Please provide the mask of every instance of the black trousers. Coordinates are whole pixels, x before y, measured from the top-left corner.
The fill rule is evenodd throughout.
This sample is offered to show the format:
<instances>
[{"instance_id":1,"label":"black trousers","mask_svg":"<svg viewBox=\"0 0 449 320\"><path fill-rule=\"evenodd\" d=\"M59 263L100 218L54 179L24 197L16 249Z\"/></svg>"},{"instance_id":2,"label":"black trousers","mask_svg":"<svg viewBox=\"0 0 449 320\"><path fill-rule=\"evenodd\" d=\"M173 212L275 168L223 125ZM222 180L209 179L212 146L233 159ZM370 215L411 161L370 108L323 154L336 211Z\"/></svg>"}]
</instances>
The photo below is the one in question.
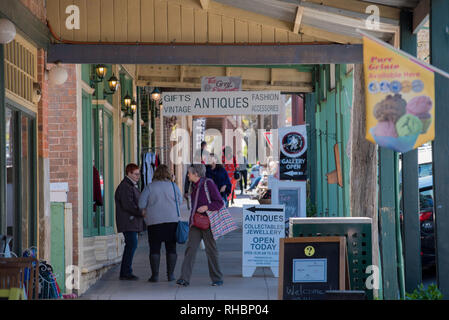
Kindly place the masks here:
<instances>
[{"instance_id":1,"label":"black trousers","mask_svg":"<svg viewBox=\"0 0 449 320\"><path fill-rule=\"evenodd\" d=\"M154 225L147 226L148 234L148 239L150 250L150 255L156 254L160 254L161 247L163 241L165 244L166 254L176 254L176 236L177 223L166 223Z\"/></svg>"},{"instance_id":2,"label":"black trousers","mask_svg":"<svg viewBox=\"0 0 449 320\"><path fill-rule=\"evenodd\" d=\"M240 188L242 191L246 189L247 187L247 170L241 170L243 171L239 171L241 172L240 187ZM243 187L244 185L244 189Z\"/></svg>"}]
</instances>

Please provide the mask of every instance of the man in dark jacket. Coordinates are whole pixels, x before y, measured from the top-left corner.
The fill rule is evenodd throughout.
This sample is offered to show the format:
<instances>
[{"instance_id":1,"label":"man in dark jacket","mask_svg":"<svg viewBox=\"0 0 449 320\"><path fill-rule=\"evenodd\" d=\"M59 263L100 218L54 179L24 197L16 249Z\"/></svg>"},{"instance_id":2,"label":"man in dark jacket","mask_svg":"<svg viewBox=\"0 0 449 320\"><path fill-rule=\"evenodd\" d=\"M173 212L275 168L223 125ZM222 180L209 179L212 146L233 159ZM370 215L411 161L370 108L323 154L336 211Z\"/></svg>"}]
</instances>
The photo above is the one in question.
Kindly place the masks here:
<instances>
[{"instance_id":1,"label":"man in dark jacket","mask_svg":"<svg viewBox=\"0 0 449 320\"><path fill-rule=\"evenodd\" d=\"M117 233L123 232L125 240L125 248L123 254L120 273L120 280L136 280L139 278L132 274L132 263L134 254L137 247L138 237L138 233L144 231L144 213L139 209L138 204L140 193L137 183L140 177L139 167L135 164L128 164L126 168L126 175L117 188L115 193L116 215Z\"/></svg>"}]
</instances>

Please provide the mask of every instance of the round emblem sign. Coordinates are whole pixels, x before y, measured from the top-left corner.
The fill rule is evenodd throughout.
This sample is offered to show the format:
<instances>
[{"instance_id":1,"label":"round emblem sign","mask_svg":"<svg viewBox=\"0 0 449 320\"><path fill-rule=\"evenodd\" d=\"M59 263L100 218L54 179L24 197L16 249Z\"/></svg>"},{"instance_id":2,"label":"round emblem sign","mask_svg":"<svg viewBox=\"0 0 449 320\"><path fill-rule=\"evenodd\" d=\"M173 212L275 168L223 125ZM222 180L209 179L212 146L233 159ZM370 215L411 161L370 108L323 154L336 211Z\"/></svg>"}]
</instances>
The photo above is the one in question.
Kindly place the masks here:
<instances>
[{"instance_id":1,"label":"round emblem sign","mask_svg":"<svg viewBox=\"0 0 449 320\"><path fill-rule=\"evenodd\" d=\"M314 255L315 254L315 250L313 246L307 246L304 251L306 256L310 257Z\"/></svg>"},{"instance_id":2,"label":"round emblem sign","mask_svg":"<svg viewBox=\"0 0 449 320\"><path fill-rule=\"evenodd\" d=\"M282 149L283 153L287 156L293 157L297 157L301 155L305 149L306 144L305 142L305 138L300 133L296 132L289 132L283 137L282 142Z\"/></svg>"}]
</instances>

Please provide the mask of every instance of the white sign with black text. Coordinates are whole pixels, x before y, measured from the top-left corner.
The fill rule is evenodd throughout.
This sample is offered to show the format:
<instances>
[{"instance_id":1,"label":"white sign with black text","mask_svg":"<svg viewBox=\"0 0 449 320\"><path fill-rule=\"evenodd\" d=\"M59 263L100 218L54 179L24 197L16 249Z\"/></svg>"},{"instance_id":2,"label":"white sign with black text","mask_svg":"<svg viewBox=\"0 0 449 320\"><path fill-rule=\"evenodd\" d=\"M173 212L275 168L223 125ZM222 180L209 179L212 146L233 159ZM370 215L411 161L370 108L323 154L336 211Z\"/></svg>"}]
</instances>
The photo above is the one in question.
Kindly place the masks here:
<instances>
[{"instance_id":1,"label":"white sign with black text","mask_svg":"<svg viewBox=\"0 0 449 320\"><path fill-rule=\"evenodd\" d=\"M285 205L245 205L243 209L243 228L242 273L243 277L251 277L257 267L270 267L275 277L279 276L279 251L280 239L285 237Z\"/></svg>"},{"instance_id":2,"label":"white sign with black text","mask_svg":"<svg viewBox=\"0 0 449 320\"><path fill-rule=\"evenodd\" d=\"M165 116L214 115L250 115L259 114L264 115L279 114L280 107L282 100L280 91L232 91L230 92L167 92L162 94L163 114Z\"/></svg>"}]
</instances>

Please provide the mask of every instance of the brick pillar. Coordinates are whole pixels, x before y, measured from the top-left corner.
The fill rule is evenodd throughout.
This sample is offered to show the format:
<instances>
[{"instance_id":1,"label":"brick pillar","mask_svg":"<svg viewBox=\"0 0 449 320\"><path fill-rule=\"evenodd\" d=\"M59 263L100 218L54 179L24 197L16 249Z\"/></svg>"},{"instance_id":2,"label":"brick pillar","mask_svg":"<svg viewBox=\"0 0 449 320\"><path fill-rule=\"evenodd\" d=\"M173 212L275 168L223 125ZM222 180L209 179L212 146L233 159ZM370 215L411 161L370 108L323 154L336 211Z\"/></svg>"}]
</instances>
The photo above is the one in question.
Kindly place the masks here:
<instances>
[{"instance_id":1,"label":"brick pillar","mask_svg":"<svg viewBox=\"0 0 449 320\"><path fill-rule=\"evenodd\" d=\"M42 96L38 106L38 177L39 193L38 197L39 201L38 220L39 236L38 240L39 254L39 258L49 261L51 252L51 230L50 207L50 200L49 157L48 134L48 82L45 78L45 70L46 52L41 49L38 52L38 82L41 87Z\"/></svg>"},{"instance_id":2,"label":"brick pillar","mask_svg":"<svg viewBox=\"0 0 449 320\"><path fill-rule=\"evenodd\" d=\"M77 125L76 65L62 65L68 72L68 79L63 85L57 86L49 86L48 130L50 169L50 182L55 183L67 182L69 189L67 202L72 204L73 220L73 264L78 265L78 230L81 226L78 223L78 216L83 212L78 210L79 206L78 201L78 154Z\"/></svg>"}]
</instances>

